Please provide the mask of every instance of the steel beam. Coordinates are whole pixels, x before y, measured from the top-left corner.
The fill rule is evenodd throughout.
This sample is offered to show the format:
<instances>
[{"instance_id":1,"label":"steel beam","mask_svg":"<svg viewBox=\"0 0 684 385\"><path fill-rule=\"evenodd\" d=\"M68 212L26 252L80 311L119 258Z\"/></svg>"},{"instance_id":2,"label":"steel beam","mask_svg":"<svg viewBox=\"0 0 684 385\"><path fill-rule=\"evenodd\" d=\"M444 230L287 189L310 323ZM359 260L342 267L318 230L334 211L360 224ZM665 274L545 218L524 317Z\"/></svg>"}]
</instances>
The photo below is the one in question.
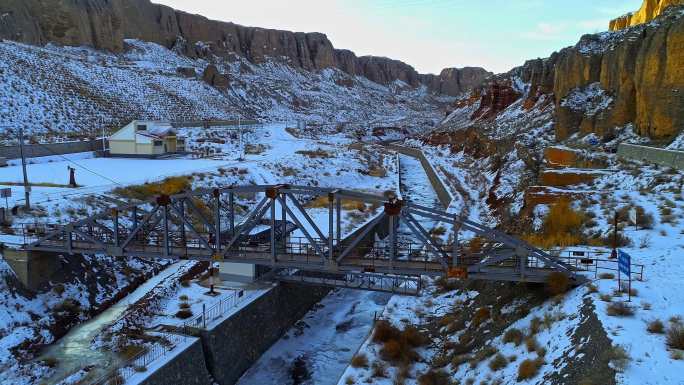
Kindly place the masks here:
<instances>
[{"instance_id":1,"label":"steel beam","mask_svg":"<svg viewBox=\"0 0 684 385\"><path fill-rule=\"evenodd\" d=\"M370 231L374 229L377 224L382 220L383 220L386 215L384 212L367 224L365 229L350 243L342 252L337 258L336 260L338 263L342 261L365 237Z\"/></svg>"}]
</instances>

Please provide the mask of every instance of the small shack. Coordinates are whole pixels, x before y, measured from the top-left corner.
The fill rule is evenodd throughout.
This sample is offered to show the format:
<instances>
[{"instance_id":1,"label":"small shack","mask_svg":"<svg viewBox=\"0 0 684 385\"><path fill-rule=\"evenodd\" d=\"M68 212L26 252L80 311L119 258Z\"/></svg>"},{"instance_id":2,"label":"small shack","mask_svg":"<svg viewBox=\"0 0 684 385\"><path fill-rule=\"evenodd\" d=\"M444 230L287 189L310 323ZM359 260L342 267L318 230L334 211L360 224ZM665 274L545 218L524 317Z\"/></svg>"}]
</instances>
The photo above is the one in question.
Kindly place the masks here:
<instances>
[{"instance_id":1,"label":"small shack","mask_svg":"<svg viewBox=\"0 0 684 385\"><path fill-rule=\"evenodd\" d=\"M112 135L109 139L110 153L113 156L124 157L142 157L153 158L169 154L180 153L185 152L185 139L177 136L177 130L168 122L134 120Z\"/></svg>"}]
</instances>

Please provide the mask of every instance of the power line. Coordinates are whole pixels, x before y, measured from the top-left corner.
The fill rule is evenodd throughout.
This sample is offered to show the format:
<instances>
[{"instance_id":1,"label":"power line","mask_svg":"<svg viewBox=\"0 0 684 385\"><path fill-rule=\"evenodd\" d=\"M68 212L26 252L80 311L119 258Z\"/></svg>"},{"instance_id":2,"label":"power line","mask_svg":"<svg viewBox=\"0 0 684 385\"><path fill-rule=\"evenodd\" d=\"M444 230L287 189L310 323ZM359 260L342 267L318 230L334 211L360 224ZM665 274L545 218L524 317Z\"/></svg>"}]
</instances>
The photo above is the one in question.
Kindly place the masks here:
<instances>
[{"instance_id":1,"label":"power line","mask_svg":"<svg viewBox=\"0 0 684 385\"><path fill-rule=\"evenodd\" d=\"M54 155L62 158L78 167L83 169L91 173L109 181L117 185L122 186L123 184L116 181L108 177L94 171L64 156L65 155L55 153L55 152L45 145L38 143L38 145L45 149Z\"/></svg>"}]
</instances>

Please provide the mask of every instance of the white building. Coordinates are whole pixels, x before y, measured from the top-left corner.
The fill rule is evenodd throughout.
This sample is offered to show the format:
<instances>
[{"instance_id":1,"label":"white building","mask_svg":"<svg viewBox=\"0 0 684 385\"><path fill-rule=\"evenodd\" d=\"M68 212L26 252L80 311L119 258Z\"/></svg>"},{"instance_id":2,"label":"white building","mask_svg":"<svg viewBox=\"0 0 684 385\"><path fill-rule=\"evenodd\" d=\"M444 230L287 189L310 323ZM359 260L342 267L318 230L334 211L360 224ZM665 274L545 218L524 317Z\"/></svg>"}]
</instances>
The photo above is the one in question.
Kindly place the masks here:
<instances>
[{"instance_id":1,"label":"white building","mask_svg":"<svg viewBox=\"0 0 684 385\"><path fill-rule=\"evenodd\" d=\"M166 154L184 152L185 150L185 139L177 137L177 133L170 123L154 121L144 121L134 120L112 135L109 139L110 155L117 156L154 157Z\"/></svg>"}]
</instances>

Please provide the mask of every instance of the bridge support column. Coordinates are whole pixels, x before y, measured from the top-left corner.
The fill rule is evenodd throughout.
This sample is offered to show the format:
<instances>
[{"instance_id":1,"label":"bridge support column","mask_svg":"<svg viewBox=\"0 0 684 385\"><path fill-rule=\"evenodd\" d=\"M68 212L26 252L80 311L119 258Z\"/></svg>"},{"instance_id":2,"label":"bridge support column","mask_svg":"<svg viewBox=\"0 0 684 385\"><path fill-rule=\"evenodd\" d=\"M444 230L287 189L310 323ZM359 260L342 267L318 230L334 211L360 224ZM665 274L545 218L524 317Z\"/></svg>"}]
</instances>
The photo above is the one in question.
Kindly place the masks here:
<instances>
[{"instance_id":1,"label":"bridge support column","mask_svg":"<svg viewBox=\"0 0 684 385\"><path fill-rule=\"evenodd\" d=\"M276 234L276 201L279 195L279 190L275 188L271 188L266 191L266 196L271 200L270 203L270 246L271 262L274 267L277 262L277 258L276 241L277 243Z\"/></svg>"},{"instance_id":2,"label":"bridge support column","mask_svg":"<svg viewBox=\"0 0 684 385\"><path fill-rule=\"evenodd\" d=\"M335 194L331 192L328 196L329 202L329 217L328 240L328 256L330 260L334 260L334 214Z\"/></svg>"},{"instance_id":3,"label":"bridge support column","mask_svg":"<svg viewBox=\"0 0 684 385\"><path fill-rule=\"evenodd\" d=\"M385 213L388 217L389 221L389 248L390 270L394 270L394 264L396 256L396 252L397 236L396 232L398 225L399 221L399 217L401 214L403 205L403 201L392 198L389 202L385 203Z\"/></svg>"}]
</instances>

